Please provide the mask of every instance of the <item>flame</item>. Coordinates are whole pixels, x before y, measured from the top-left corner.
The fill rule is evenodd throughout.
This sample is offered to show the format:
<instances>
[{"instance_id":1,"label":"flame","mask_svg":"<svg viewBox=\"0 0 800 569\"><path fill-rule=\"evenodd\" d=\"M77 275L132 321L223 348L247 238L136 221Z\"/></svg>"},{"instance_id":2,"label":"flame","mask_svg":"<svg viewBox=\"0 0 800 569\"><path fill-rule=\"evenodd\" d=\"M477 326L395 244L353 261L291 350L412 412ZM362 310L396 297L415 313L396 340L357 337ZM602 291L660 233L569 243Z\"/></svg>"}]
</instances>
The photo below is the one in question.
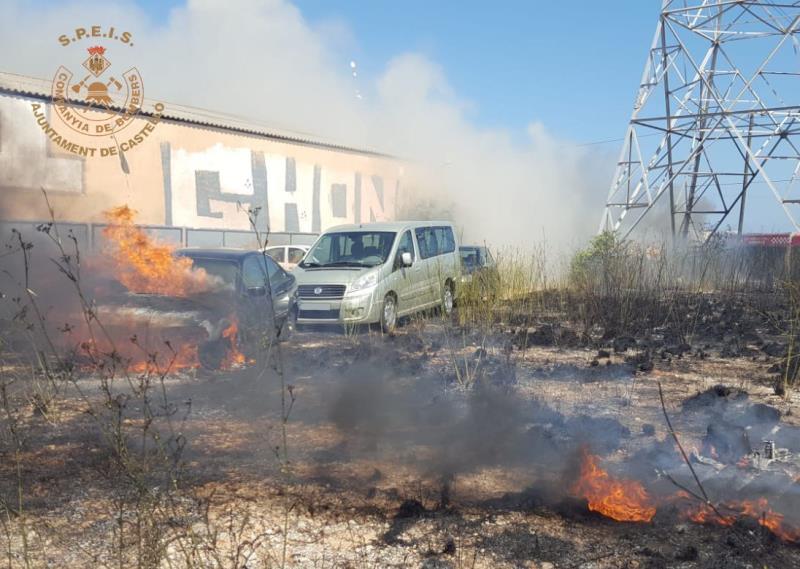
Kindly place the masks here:
<instances>
[{"instance_id":1,"label":"flame","mask_svg":"<svg viewBox=\"0 0 800 569\"><path fill-rule=\"evenodd\" d=\"M243 353L239 351L237 338L238 332L238 321L233 317L231 324L223 331L222 336L229 340L229 346L224 359L221 365L221 369L229 369L243 365L247 361Z\"/></svg>"},{"instance_id":2,"label":"flame","mask_svg":"<svg viewBox=\"0 0 800 569\"><path fill-rule=\"evenodd\" d=\"M626 521L645 522L649 521L654 517L656 510L644 488L639 482L631 480L620 480L614 479L604 470L597 465L598 458L583 449L580 477L572 489L573 494L586 499L591 510L618 521Z\"/></svg>"},{"instance_id":3,"label":"flame","mask_svg":"<svg viewBox=\"0 0 800 569\"><path fill-rule=\"evenodd\" d=\"M692 521L701 524L716 524L727 527L732 525L735 521L735 516L726 515L720 516L707 504L700 504L687 512L687 517Z\"/></svg>"},{"instance_id":4,"label":"flame","mask_svg":"<svg viewBox=\"0 0 800 569\"><path fill-rule=\"evenodd\" d=\"M179 346L175 353L159 354L154 356L136 360L132 359L127 368L130 372L137 373L158 374L199 368L198 347L194 344L184 344Z\"/></svg>"},{"instance_id":5,"label":"flame","mask_svg":"<svg viewBox=\"0 0 800 569\"><path fill-rule=\"evenodd\" d=\"M140 293L161 294L175 296L186 296L209 290L212 284L209 276L203 269L193 269L191 259L174 256L175 247L168 244L159 244L133 223L136 212L126 205L103 212L109 224L102 232L107 241L107 249L114 266L117 278L129 291Z\"/></svg>"},{"instance_id":6,"label":"flame","mask_svg":"<svg viewBox=\"0 0 800 569\"><path fill-rule=\"evenodd\" d=\"M598 466L598 457L590 454L584 448L580 478L572 488L572 493L588 500L590 509L618 521L650 521L656 513L656 506L639 482L630 480L618 480L611 478L607 472ZM683 517L696 523L715 525L726 527L732 526L738 518L749 517L781 539L788 542L800 543L800 527L787 522L784 514L774 510L765 496L754 500L729 501L719 505L715 511L710 504L694 502L688 492L681 490L660 500L661 504L677 503Z\"/></svg>"},{"instance_id":7,"label":"flame","mask_svg":"<svg viewBox=\"0 0 800 569\"><path fill-rule=\"evenodd\" d=\"M774 511L770 506L767 499L762 497L755 501L744 501L736 503L732 506L734 509L739 508L742 515L756 518L761 526L766 528L779 537L787 541L800 541L800 528L794 528L784 524L784 515Z\"/></svg>"},{"instance_id":8,"label":"flame","mask_svg":"<svg viewBox=\"0 0 800 569\"><path fill-rule=\"evenodd\" d=\"M109 224L103 231L106 242L106 258L110 261L115 278L131 292L183 297L218 289L221 281L204 270L193 268L191 259L175 255L176 246L157 242L134 223L137 212L125 204L105 211L104 215ZM95 353L100 355L121 352L119 358L131 373L164 373L200 367L198 353L199 347L205 336L198 336L197 331L172 329L168 336L158 323L149 319L144 324L118 312L112 312L109 318L118 317L119 338L110 347L94 346ZM244 357L237 349L237 327L235 322L223 334L230 344L223 367L227 369L244 361ZM142 328L148 329L141 340L128 342L131 332Z\"/></svg>"},{"instance_id":9,"label":"flame","mask_svg":"<svg viewBox=\"0 0 800 569\"><path fill-rule=\"evenodd\" d=\"M77 365L82 369L96 371L112 367L136 374L158 375L199 368L198 339L182 338L180 345L175 346L175 339L166 342L158 336L145 344L140 340L129 337L125 338L121 337L111 339L105 338L83 340L77 344L75 352L78 357Z\"/></svg>"},{"instance_id":10,"label":"flame","mask_svg":"<svg viewBox=\"0 0 800 569\"><path fill-rule=\"evenodd\" d=\"M737 517L748 517L754 519L761 525L783 540L789 542L800 542L800 527L793 527L786 522L784 515L772 509L766 497L761 497L754 501L749 500L725 502L718 510L732 511L732 514L717 515L709 505L701 504L686 512L687 517L694 522L704 524L714 524L728 527L733 525Z\"/></svg>"}]
</instances>

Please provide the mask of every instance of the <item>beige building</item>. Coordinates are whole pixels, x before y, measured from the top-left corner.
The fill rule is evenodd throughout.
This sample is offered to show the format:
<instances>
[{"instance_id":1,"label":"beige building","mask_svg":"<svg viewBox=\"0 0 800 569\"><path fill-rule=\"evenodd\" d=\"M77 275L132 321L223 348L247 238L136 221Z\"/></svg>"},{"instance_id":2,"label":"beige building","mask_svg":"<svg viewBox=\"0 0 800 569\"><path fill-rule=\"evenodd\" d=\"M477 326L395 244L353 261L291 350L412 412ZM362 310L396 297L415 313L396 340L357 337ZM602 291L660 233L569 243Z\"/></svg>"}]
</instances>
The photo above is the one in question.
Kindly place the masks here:
<instances>
[{"instance_id":1,"label":"beige building","mask_svg":"<svg viewBox=\"0 0 800 569\"><path fill-rule=\"evenodd\" d=\"M87 224L104 223L103 211L125 203L139 212L137 223L168 228L180 228L184 244L221 244L214 230L248 231L247 207L259 207L262 230L267 219L272 233L317 233L334 224L394 219L403 166L396 159L376 152L355 149L263 127L245 121L190 108L165 105L159 114L160 106L146 102L141 113L112 136L107 133L89 137L79 121L67 125L72 106L65 108L53 103L53 83L0 73L0 218L3 222L41 221L49 217L40 189L45 189L60 221ZM80 104L74 109L86 115Z\"/></svg>"}]
</instances>

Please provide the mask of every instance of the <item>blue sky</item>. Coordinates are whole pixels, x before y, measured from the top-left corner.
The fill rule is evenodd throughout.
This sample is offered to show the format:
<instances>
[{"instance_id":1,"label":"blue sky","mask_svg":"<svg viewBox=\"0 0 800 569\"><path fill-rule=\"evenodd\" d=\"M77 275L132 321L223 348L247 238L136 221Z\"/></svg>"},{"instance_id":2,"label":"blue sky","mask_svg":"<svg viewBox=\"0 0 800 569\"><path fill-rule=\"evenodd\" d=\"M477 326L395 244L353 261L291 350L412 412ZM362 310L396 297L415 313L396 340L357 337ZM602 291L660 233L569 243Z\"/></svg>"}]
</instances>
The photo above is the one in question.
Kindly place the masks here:
<instances>
[{"instance_id":1,"label":"blue sky","mask_svg":"<svg viewBox=\"0 0 800 569\"><path fill-rule=\"evenodd\" d=\"M447 99L447 110L459 109L458 121L438 131L450 115L443 113L421 116L400 106L401 124L393 124L391 133L406 132L415 141L453 132L459 143L467 132L471 139L460 148L479 149L485 134L511 133L512 145L492 147L516 166L481 164L482 169L526 171L513 180L518 185L548 185L558 190L571 185L560 178L565 162L560 150L576 145L591 144L586 155L593 163L579 175L592 199L585 207L600 209L626 129L659 14L661 0L574 0L570 2L504 0L493 3L471 0L290 0L311 28L312 41L319 38L325 57L314 56L304 73L297 73L290 56L272 53L271 68L284 73L280 82L250 81L250 88L270 90L276 115L261 120L317 133L322 121L294 124L309 115L297 96L314 91L317 85L332 85L319 80L321 70L329 71L352 83L350 60L358 62L358 83L367 98L376 94L377 80L386 76L393 59L409 54L421 54L426 65L416 65L411 74L395 85L414 85L408 78L425 77L427 61L439 66L454 96ZM749 230L766 230L782 218L765 186L748 196ZM185 0L123 0L137 4L150 20L152 32L167 24L172 9L184 5ZM210 6L245 20L248 13L226 12L242 8L236 0L196 0L198 12ZM331 126L358 124L350 115L331 113L317 101L312 105ZM196 101L179 92L174 100L227 112L246 112L220 105L220 98ZM431 156L443 153L450 164L455 140L441 140ZM535 129L553 143L540 149L528 126L540 122L545 129ZM275 37L281 47L310 37ZM546 166L556 167L558 173L531 181ZM280 99L274 87L291 85L286 99ZM279 15L294 24L293 13L278 9ZM299 86L289 83L295 74L306 78ZM183 24L178 19L170 31L179 35ZM39 0L40 4L60 5L62 0ZM256 35L273 20L259 21ZM532 164L527 151L545 161ZM215 22L203 31L213 38ZM299 33L293 27L280 27L288 33ZM420 134L415 121L427 124ZM358 112L358 105L341 106ZM739 54L746 63L748 53ZM792 55L788 65L797 64ZM454 100L466 107L452 105Z\"/></svg>"},{"instance_id":2,"label":"blue sky","mask_svg":"<svg viewBox=\"0 0 800 569\"><path fill-rule=\"evenodd\" d=\"M300 0L296 3L310 20L339 17L350 25L358 42L358 58L367 71L393 55L406 50L421 51L441 65L457 93L475 104L471 114L476 123L518 131L534 120L539 120L556 134L582 142L623 136L658 14L658 3L654 1L580 1L566 2L526 1L489 3L472 0L457 2L433 2L422 0L387 2Z\"/></svg>"},{"instance_id":3,"label":"blue sky","mask_svg":"<svg viewBox=\"0 0 800 569\"><path fill-rule=\"evenodd\" d=\"M491 3L476 0L442 1L420 0L387 1L383 0L297 0L293 2L312 25L320 27L335 25L350 30L347 51L357 63L362 77L376 76L391 58L410 51L422 53L441 66L458 97L471 103L468 117L477 125L505 129L520 137L531 122L540 121L555 135L582 143L623 137L661 4L656 0L577 0L570 2L547 2L543 0L507 1ZM167 19L170 9L183 3L176 0L137 0L155 23ZM349 74L349 59L342 57L342 74Z\"/></svg>"}]
</instances>

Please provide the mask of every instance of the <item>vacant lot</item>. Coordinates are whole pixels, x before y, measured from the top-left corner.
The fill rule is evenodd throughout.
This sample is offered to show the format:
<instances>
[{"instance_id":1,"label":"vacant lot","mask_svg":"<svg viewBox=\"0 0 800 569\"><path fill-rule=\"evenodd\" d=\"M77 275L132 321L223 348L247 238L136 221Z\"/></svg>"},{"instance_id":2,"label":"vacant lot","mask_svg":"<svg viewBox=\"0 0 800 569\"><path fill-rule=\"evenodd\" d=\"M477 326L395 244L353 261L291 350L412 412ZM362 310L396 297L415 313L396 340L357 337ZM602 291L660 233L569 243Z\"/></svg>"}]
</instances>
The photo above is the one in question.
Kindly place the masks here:
<instances>
[{"instance_id":1,"label":"vacant lot","mask_svg":"<svg viewBox=\"0 0 800 569\"><path fill-rule=\"evenodd\" d=\"M753 346L730 358L723 347L700 344L677 350L647 348L643 339L606 340L607 348L563 343L544 326L524 330L541 345L520 344L520 330L497 324L489 336L435 317L407 323L395 337L305 330L280 347L284 379L272 368L260 374L250 367L216 374L191 371L155 377L144 399L141 381L117 379L112 388L119 406L109 405L102 374L77 374L43 410L31 402L18 406L15 423L21 444L6 436L0 469L5 510L3 546L9 566L141 566L262 567L791 567L800 565L798 538L800 423L797 393L784 398L774 395L774 363L782 361ZM591 493L599 487L586 482L589 456L626 497L603 506ZM660 382L671 423L702 484L699 488L668 429L659 395ZM791 453L768 463L751 455L768 438ZM721 514L711 516L694 496L705 492ZM647 521L631 522L619 509L640 508ZM646 496L634 505L638 487ZM739 503L756 503L752 512Z\"/></svg>"}]
</instances>

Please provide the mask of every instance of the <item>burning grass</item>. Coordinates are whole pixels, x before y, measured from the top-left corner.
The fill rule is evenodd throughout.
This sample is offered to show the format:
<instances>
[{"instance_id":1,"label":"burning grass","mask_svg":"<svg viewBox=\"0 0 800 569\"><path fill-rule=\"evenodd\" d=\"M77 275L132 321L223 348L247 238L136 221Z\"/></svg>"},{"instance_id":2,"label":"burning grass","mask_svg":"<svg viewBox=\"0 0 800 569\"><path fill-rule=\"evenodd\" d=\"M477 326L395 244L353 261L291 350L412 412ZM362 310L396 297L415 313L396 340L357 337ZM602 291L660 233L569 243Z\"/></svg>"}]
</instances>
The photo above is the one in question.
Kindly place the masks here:
<instances>
[{"instance_id":1,"label":"burning grass","mask_svg":"<svg viewBox=\"0 0 800 569\"><path fill-rule=\"evenodd\" d=\"M593 455L584 447L581 452L582 457L578 481L574 485L571 492L577 496L587 500L589 509L617 521L636 522L650 522L655 515L657 509L640 482L633 480L620 480L610 477L608 472L598 466L599 457Z\"/></svg>"},{"instance_id":2,"label":"burning grass","mask_svg":"<svg viewBox=\"0 0 800 569\"><path fill-rule=\"evenodd\" d=\"M703 504L687 506L683 513L686 518L698 524L715 525L726 527L732 527L739 518L749 518L784 541L791 543L800 543L800 526L794 525L787 521L785 515L774 510L767 498L763 497L754 500L745 500L725 502L719 505L721 515L714 511L710 506Z\"/></svg>"},{"instance_id":3,"label":"burning grass","mask_svg":"<svg viewBox=\"0 0 800 569\"><path fill-rule=\"evenodd\" d=\"M753 413L743 397L690 397L707 388L706 378L738 384L760 402L796 409L792 399L777 399L763 380L770 360L721 357L724 342L715 331L731 328L745 347L754 345L753 330L730 326L730 322L751 322L764 341L775 341L759 312L733 296L716 300L697 290L670 291L659 269L632 252L642 280L621 270L585 272L566 283L548 280L540 263L502 265L496 291L476 288L462 297L458 320L418 318L395 336L300 333L286 349L287 382L275 364L249 362L240 347L243 331L233 314L220 333L223 371L205 377L180 372L197 368L199 338L183 338L160 350L152 346L165 341L125 311L115 312L140 356L117 376L113 364L119 337L106 346L82 338L94 366L69 368L54 358L27 362L36 379L58 387L51 396L33 391L34 381L1 375L5 406L2 477L2 496L11 562L160 566L396 566L462 563L462 567L514 567L544 563L614 567L656 559L698 566L712 558L731 566L798 564L798 523L775 484L747 501L733 489L712 492L714 510L688 493L677 495L664 473L690 488L687 468L662 426L657 393L647 374L657 373L672 404L689 399L672 417L688 447L720 450L701 467L701 482L712 487L721 472L735 481L762 474L736 465L742 458L712 444L705 445L709 425L719 417L756 437L777 426L789 433L797 411L765 426L750 419L775 414ZM186 268L171 247L153 242L133 222L133 211L119 207L108 235L121 282L132 292L189 299L208 284L208 275ZM781 541L741 530L743 518ZM176 328L187 311L175 309L163 320ZM52 532L58 517L75 521ZM689 532L679 530L683 519L696 523ZM626 260L611 254L604 262L626 264Z\"/></svg>"}]
</instances>

